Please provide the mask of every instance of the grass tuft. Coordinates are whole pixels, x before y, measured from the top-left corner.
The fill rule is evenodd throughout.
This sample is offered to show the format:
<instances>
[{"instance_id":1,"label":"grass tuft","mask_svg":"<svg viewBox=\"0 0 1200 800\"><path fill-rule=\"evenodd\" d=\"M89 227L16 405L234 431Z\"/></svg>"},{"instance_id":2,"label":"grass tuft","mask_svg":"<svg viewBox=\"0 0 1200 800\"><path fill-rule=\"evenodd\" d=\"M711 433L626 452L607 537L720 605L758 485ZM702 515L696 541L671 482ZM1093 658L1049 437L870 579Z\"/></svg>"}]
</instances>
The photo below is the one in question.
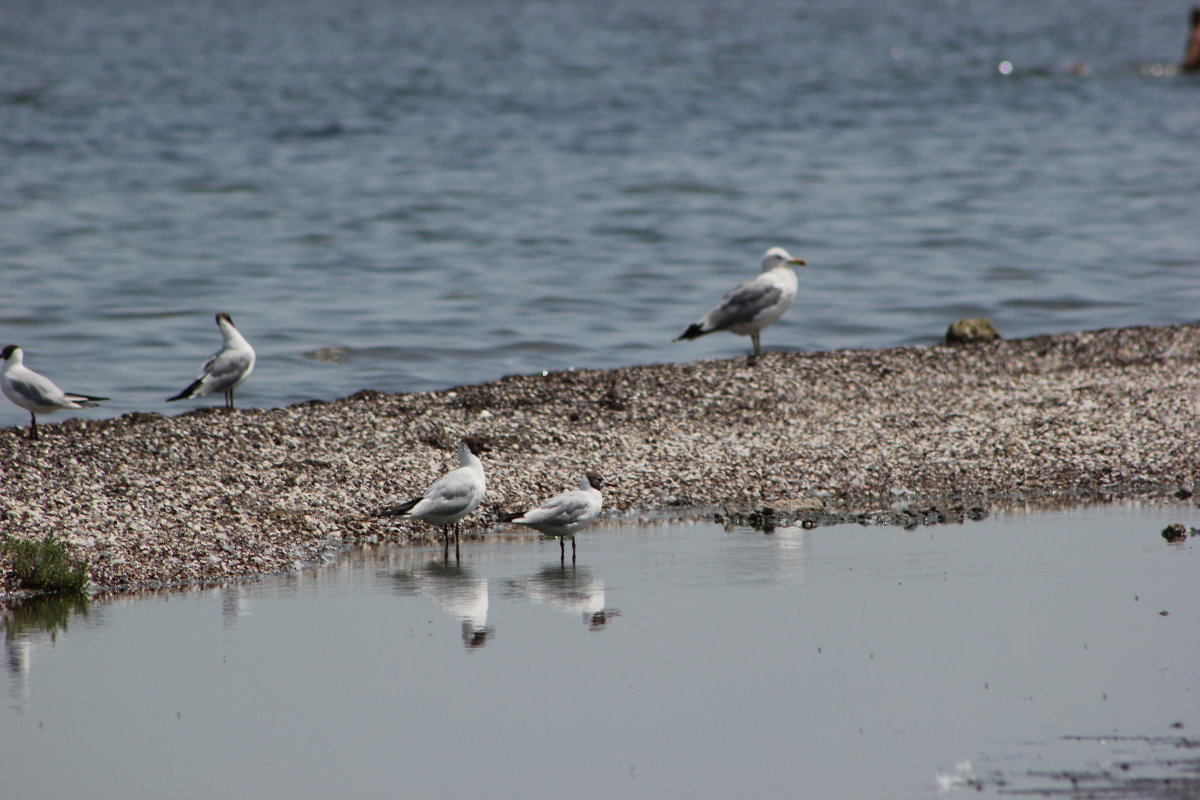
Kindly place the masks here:
<instances>
[{"instance_id":1,"label":"grass tuft","mask_svg":"<svg viewBox=\"0 0 1200 800\"><path fill-rule=\"evenodd\" d=\"M72 558L64 545L51 534L40 541L20 539L6 535L0 543L0 551L6 554L12 562L12 568L20 587L28 590L58 594L75 594L83 592L89 581L86 564L82 561Z\"/></svg>"}]
</instances>

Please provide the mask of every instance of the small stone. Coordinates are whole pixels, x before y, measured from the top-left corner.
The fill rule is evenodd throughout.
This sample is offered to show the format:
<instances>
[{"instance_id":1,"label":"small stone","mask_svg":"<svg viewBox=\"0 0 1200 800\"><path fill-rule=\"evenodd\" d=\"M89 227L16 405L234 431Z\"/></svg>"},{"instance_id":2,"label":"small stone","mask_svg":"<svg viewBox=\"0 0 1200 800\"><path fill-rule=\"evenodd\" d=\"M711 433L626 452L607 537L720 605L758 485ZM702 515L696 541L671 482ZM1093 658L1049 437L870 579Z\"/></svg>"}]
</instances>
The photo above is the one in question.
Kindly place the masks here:
<instances>
[{"instance_id":1,"label":"small stone","mask_svg":"<svg viewBox=\"0 0 1200 800\"><path fill-rule=\"evenodd\" d=\"M989 319L985 317L961 319L951 324L946 331L945 340L947 344L968 344L998 340L1002 337Z\"/></svg>"}]
</instances>

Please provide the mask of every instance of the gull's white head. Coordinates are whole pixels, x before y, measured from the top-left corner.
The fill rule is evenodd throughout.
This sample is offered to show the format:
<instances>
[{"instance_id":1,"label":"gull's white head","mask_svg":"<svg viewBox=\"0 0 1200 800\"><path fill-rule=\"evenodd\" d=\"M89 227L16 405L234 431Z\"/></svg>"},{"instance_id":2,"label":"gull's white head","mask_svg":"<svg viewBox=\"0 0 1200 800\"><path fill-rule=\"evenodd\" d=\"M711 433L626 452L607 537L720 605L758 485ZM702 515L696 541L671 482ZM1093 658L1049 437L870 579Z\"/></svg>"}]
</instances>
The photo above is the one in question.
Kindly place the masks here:
<instances>
[{"instance_id":1,"label":"gull's white head","mask_svg":"<svg viewBox=\"0 0 1200 800\"><path fill-rule=\"evenodd\" d=\"M781 266L806 266L806 262L802 259L791 256L786 250L780 247L773 247L764 254L762 261L762 271L766 272Z\"/></svg>"},{"instance_id":2,"label":"gull's white head","mask_svg":"<svg viewBox=\"0 0 1200 800\"><path fill-rule=\"evenodd\" d=\"M19 364L23 361L22 351L20 347L16 345L7 345L0 354L0 358L7 362L12 363Z\"/></svg>"}]
</instances>

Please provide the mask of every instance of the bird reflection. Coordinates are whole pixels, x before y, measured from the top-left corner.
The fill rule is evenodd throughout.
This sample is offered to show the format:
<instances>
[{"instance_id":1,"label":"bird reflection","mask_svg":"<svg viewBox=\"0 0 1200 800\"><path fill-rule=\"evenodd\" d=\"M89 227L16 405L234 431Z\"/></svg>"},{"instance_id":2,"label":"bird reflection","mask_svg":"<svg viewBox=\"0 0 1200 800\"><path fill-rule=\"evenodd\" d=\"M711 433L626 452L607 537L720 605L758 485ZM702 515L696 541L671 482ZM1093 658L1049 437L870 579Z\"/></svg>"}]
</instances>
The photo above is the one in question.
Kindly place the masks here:
<instances>
[{"instance_id":1,"label":"bird reflection","mask_svg":"<svg viewBox=\"0 0 1200 800\"><path fill-rule=\"evenodd\" d=\"M396 591L402 595L427 597L438 604L445 612L462 620L462 635L464 644L469 650L483 647L495 631L487 625L488 604L488 582L486 578L474 575L456 560L452 563L449 559L432 560L423 566L395 573L392 577Z\"/></svg>"},{"instance_id":2,"label":"bird reflection","mask_svg":"<svg viewBox=\"0 0 1200 800\"><path fill-rule=\"evenodd\" d=\"M252 605L249 590L242 584L232 584L227 586L220 587L219 591L221 602L222 623L224 628L233 628L242 617L249 616L252 612Z\"/></svg>"},{"instance_id":3,"label":"bird reflection","mask_svg":"<svg viewBox=\"0 0 1200 800\"><path fill-rule=\"evenodd\" d=\"M23 711L29 699L29 676L32 658L32 643L27 635L12 637L6 637L5 646L5 663L6 669L9 674L9 687L11 695L19 702L19 706Z\"/></svg>"},{"instance_id":4,"label":"bird reflection","mask_svg":"<svg viewBox=\"0 0 1200 800\"><path fill-rule=\"evenodd\" d=\"M581 614L585 624L593 631L602 630L611 620L620 615L619 609L605 607L605 593L604 582L591 574L589 569L561 563L547 565L534 575L507 581L506 589L509 596L526 600L533 603L549 605L567 613Z\"/></svg>"}]
</instances>

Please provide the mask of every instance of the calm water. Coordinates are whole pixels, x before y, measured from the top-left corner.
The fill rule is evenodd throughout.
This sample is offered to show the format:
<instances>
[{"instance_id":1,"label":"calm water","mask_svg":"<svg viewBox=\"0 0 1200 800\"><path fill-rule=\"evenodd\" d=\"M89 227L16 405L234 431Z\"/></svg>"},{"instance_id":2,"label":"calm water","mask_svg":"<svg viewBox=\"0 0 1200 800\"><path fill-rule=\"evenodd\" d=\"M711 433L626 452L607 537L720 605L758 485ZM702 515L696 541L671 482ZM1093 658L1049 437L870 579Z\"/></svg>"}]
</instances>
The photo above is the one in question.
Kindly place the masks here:
<instances>
[{"instance_id":1,"label":"calm water","mask_svg":"<svg viewBox=\"0 0 1200 800\"><path fill-rule=\"evenodd\" d=\"M1196 148L1200 119L1200 80L1160 73L1182 54L1188 3L1111 0L916 1L716 0L507 1L279 0L7 0L0 18L0 341L24 344L30 364L69 388L115 398L95 415L181 409L162 400L185 385L218 341L212 313L228 310L261 354L258 372L244 390L246 404L269 406L375 388L394 392L439 388L525 372L725 356L745 352L750 343L727 335L674 345L668 340L756 267L767 246L782 244L810 261L796 309L765 337L777 349L873 347L934 341L956 317L986 313L1007 336L1195 319L1200 301ZM26 415L4 402L0 424L20 424ZM1089 65L1086 77L1067 74L1077 60Z\"/></svg>"},{"instance_id":2,"label":"calm water","mask_svg":"<svg viewBox=\"0 0 1200 800\"><path fill-rule=\"evenodd\" d=\"M1195 507L1094 509L913 530L850 526L762 534L705 524L598 528L580 537L578 563L561 565L555 543L495 538L465 546L461 563L443 562L440 550L384 549L297 576L217 589L95 603L59 622L55 635L34 626L9 632L0 707L0 773L7 798L65 798L178 797L433 797L724 798L739 796L827 798L977 796L965 782L980 779L991 797L1002 777L1010 790L1055 785L1037 772L1112 768L1115 761L1133 762L1133 776L1170 776L1187 767L1158 763L1195 754L1138 737L1194 737L1200 720L1200 640L1196 635L1198 539L1167 546L1158 533L1168 521L1200 522Z\"/></svg>"}]
</instances>

